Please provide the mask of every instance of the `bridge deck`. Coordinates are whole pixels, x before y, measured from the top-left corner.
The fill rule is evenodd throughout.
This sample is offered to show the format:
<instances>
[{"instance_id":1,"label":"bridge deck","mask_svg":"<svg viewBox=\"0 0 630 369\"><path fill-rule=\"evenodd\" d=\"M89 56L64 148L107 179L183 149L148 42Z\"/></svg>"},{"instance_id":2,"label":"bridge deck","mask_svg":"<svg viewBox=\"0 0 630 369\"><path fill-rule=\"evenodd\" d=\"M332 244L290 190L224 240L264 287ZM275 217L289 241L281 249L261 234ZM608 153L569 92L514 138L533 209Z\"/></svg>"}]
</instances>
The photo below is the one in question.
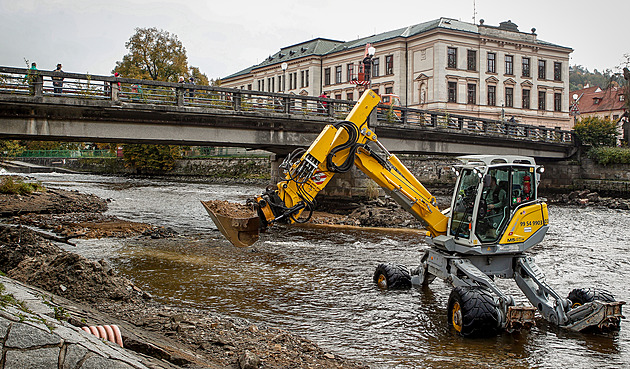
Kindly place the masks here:
<instances>
[{"instance_id":1,"label":"bridge deck","mask_svg":"<svg viewBox=\"0 0 630 369\"><path fill-rule=\"evenodd\" d=\"M345 118L356 102L351 101L225 88L71 73L63 73L63 86L53 86L53 71L31 71L20 68L0 67L0 137L20 139L105 142L138 142L172 144L230 146L263 149L281 154L289 152L298 146L308 146L326 124ZM469 154L490 152L552 158L563 158L573 154L575 145L573 132L556 129L409 108L380 105L372 124L380 139L392 152L411 153Z\"/></svg>"}]
</instances>

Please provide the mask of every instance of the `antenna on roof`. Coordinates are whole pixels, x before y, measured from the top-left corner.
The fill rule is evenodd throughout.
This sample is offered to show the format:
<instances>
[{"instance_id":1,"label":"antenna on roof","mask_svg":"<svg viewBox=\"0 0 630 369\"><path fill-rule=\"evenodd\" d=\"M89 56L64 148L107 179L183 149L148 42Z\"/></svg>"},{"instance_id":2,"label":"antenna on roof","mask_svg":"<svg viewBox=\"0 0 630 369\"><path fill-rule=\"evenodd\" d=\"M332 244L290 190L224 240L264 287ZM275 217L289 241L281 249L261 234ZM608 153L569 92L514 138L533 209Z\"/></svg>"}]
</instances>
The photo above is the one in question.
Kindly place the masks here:
<instances>
[{"instance_id":1,"label":"antenna on roof","mask_svg":"<svg viewBox=\"0 0 630 369\"><path fill-rule=\"evenodd\" d=\"M473 0L473 24L476 24L476 13L477 15L476 8L476 0Z\"/></svg>"}]
</instances>

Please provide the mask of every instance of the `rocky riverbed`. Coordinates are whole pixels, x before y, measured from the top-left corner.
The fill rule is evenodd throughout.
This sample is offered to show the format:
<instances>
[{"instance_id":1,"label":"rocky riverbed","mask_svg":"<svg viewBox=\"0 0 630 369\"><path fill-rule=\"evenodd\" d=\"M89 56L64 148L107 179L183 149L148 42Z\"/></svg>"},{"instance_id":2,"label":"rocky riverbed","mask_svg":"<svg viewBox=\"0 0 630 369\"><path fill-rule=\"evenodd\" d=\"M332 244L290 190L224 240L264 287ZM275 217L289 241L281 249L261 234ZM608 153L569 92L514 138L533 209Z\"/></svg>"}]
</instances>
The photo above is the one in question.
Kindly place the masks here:
<instances>
[{"instance_id":1,"label":"rocky riverbed","mask_svg":"<svg viewBox=\"0 0 630 369\"><path fill-rule=\"evenodd\" d=\"M143 291L126 278L120 276L104 261L92 261L63 249L45 237L41 229L52 231L63 241L78 237L90 238L113 237L175 237L174 231L145 224L126 221L101 214L107 207L107 202L94 196L71 191L49 189L44 192L22 195L0 194L0 209L4 224L0 226L0 270L12 279L26 283L58 296L54 302L69 301L61 306L65 314L62 319L76 326L108 324L118 324L122 328L125 347L151 359L143 362L153 367L227 368L362 368L366 366L324 351L310 341L281 330L254 325L245 320L222 316L206 311L168 306L153 301L151 295Z\"/></svg>"}]
</instances>

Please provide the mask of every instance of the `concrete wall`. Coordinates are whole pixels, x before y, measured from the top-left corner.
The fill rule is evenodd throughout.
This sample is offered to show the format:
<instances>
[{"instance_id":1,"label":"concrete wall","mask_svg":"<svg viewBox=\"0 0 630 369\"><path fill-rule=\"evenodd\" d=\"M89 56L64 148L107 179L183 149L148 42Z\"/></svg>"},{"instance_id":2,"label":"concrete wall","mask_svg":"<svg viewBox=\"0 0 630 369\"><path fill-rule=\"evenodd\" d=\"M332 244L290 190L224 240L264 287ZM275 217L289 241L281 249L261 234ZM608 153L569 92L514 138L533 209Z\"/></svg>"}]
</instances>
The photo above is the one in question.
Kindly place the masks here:
<instances>
[{"instance_id":1,"label":"concrete wall","mask_svg":"<svg viewBox=\"0 0 630 369\"><path fill-rule=\"evenodd\" d=\"M577 189L587 189L614 196L630 196L630 165L622 165L600 166L587 158L580 161L566 161L541 163L545 168L540 187L543 192L559 192ZM255 180L265 185L277 183L279 174L277 166L281 159L274 161L264 158L217 158L213 159L188 159L178 161L175 168L169 175L182 176L207 176L211 178ZM434 194L450 194L456 178L451 170L452 165L457 163L457 159L446 157L422 157L400 156L404 165ZM359 170L353 168L350 172L335 175L325 190L320 193L320 197L339 198L353 198L372 197L385 194L378 186ZM125 167L123 161L118 159L69 159L45 158L29 158L29 162L45 166L61 166L73 170L107 174L134 174L131 170Z\"/></svg>"}]
</instances>

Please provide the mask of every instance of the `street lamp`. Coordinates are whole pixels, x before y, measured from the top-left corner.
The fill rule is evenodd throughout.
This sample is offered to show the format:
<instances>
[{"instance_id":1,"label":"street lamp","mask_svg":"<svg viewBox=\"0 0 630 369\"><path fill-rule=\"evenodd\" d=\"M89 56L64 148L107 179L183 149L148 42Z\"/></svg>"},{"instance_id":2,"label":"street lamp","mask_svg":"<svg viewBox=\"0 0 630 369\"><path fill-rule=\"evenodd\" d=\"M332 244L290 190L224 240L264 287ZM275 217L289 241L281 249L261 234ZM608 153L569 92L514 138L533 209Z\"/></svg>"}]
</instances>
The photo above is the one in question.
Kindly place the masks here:
<instances>
[{"instance_id":1,"label":"street lamp","mask_svg":"<svg viewBox=\"0 0 630 369\"><path fill-rule=\"evenodd\" d=\"M373 60L376 50L373 46L369 46L368 48L367 46L367 54L364 58L362 62L363 64L364 80L368 82L367 84L367 88L370 89L371 87L371 72Z\"/></svg>"},{"instance_id":2,"label":"street lamp","mask_svg":"<svg viewBox=\"0 0 630 369\"><path fill-rule=\"evenodd\" d=\"M281 64L281 68L283 72L282 82L282 86L281 86L283 94L285 92L286 82L286 71L288 67L288 63L284 62Z\"/></svg>"}]
</instances>

